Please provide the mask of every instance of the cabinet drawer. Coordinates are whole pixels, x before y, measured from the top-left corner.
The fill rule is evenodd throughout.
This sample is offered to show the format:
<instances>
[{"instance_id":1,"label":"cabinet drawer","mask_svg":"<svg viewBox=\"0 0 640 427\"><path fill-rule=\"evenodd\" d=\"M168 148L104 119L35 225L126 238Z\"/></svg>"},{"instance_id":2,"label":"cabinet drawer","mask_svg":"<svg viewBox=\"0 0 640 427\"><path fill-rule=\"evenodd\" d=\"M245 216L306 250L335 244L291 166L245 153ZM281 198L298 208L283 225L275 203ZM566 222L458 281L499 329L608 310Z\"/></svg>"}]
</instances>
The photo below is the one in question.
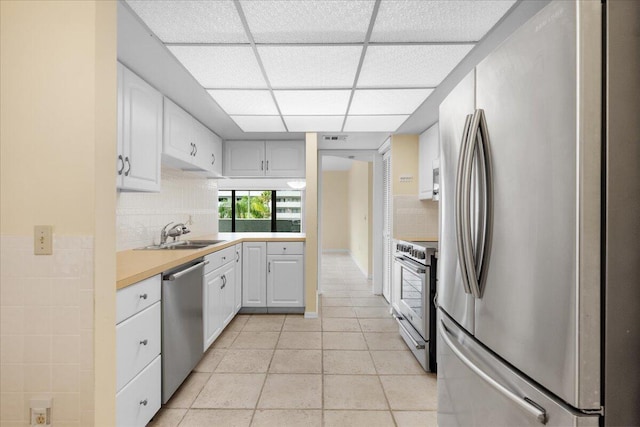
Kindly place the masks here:
<instances>
[{"instance_id":1,"label":"cabinet drawer","mask_svg":"<svg viewBox=\"0 0 640 427\"><path fill-rule=\"evenodd\" d=\"M303 242L267 242L267 255L303 255Z\"/></svg>"},{"instance_id":2,"label":"cabinet drawer","mask_svg":"<svg viewBox=\"0 0 640 427\"><path fill-rule=\"evenodd\" d=\"M157 275L117 291L116 302L116 324L124 320L141 311L159 301L161 296L161 276Z\"/></svg>"},{"instance_id":3,"label":"cabinet drawer","mask_svg":"<svg viewBox=\"0 0 640 427\"><path fill-rule=\"evenodd\" d=\"M116 425L130 427L145 426L161 407L161 357L157 356L149 365L116 395Z\"/></svg>"},{"instance_id":4,"label":"cabinet drawer","mask_svg":"<svg viewBox=\"0 0 640 427\"><path fill-rule=\"evenodd\" d=\"M228 262L235 261L236 257L235 246L231 246L221 250L210 254L205 257L205 260L210 262L205 266L205 274L214 270L228 263Z\"/></svg>"},{"instance_id":5,"label":"cabinet drawer","mask_svg":"<svg viewBox=\"0 0 640 427\"><path fill-rule=\"evenodd\" d=\"M117 385L117 390L121 389L161 352L161 302L156 302L154 305L119 324L116 328Z\"/></svg>"}]
</instances>

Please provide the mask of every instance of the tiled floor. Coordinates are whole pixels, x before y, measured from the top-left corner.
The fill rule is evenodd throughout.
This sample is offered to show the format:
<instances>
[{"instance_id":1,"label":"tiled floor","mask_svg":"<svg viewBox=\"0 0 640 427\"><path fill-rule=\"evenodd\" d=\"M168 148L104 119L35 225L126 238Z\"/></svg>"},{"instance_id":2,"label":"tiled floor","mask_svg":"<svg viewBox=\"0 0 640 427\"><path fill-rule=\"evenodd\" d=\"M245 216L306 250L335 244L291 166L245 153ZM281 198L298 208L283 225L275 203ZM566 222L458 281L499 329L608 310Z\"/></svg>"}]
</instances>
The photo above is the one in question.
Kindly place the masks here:
<instances>
[{"instance_id":1,"label":"tiled floor","mask_svg":"<svg viewBox=\"0 0 640 427\"><path fill-rule=\"evenodd\" d=\"M400 338L397 325L389 315L386 300L371 293L371 282L366 280L348 255L327 253L323 256L323 292L319 319L304 319L302 315L238 315L214 344L192 374L150 424L155 427L232 426L341 426L358 427L409 426L436 427L436 376L425 373Z\"/></svg>"}]
</instances>

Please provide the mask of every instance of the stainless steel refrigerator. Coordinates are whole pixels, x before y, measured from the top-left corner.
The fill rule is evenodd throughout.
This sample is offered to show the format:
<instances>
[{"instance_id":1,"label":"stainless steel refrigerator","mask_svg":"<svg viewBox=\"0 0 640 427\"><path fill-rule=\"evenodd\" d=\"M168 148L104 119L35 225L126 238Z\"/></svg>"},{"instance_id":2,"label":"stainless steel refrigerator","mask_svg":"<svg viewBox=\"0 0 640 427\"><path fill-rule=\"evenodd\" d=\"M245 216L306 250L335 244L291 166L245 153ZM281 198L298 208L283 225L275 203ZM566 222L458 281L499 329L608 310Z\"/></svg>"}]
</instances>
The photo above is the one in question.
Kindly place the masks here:
<instances>
[{"instance_id":1,"label":"stainless steel refrigerator","mask_svg":"<svg viewBox=\"0 0 640 427\"><path fill-rule=\"evenodd\" d=\"M438 275L438 426L597 426L607 418L604 400L604 300L607 278L604 269L607 257L605 229L607 210L605 111L606 60L608 38L603 36L603 13L607 6L600 2L553 1L521 27L465 77L440 106L440 251ZM637 341L637 327L633 324L631 337ZM633 366L630 376L639 371Z\"/></svg>"}]
</instances>

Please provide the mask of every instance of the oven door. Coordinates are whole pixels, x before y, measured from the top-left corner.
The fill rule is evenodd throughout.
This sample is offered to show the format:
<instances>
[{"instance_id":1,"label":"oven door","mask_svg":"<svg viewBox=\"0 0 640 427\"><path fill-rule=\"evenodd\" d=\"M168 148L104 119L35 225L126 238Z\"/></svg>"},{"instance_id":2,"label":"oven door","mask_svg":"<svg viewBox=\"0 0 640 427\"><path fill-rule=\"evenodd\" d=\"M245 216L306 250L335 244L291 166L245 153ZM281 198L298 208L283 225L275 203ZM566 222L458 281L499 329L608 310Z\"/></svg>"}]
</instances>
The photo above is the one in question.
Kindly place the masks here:
<instances>
[{"instance_id":1,"label":"oven door","mask_svg":"<svg viewBox=\"0 0 640 427\"><path fill-rule=\"evenodd\" d=\"M410 322L413 327L419 332L423 339L429 340L429 331L426 326L429 315L429 307L428 303L429 290L427 280L427 267L409 259L401 257L395 257L394 261L395 279L394 283L396 298L395 309Z\"/></svg>"}]
</instances>

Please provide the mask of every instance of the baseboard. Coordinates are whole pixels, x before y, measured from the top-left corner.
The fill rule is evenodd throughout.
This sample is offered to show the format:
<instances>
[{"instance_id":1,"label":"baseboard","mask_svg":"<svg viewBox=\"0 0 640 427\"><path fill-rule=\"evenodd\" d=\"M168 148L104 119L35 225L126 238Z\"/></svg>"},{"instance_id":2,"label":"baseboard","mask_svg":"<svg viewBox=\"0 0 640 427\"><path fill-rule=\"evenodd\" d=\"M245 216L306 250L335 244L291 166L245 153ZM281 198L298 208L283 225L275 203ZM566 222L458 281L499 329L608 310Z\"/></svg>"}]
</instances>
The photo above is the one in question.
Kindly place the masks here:
<instances>
[{"instance_id":1,"label":"baseboard","mask_svg":"<svg viewBox=\"0 0 640 427\"><path fill-rule=\"evenodd\" d=\"M304 318L309 319L313 319L318 318L318 313L316 312L305 312L304 314Z\"/></svg>"}]
</instances>

